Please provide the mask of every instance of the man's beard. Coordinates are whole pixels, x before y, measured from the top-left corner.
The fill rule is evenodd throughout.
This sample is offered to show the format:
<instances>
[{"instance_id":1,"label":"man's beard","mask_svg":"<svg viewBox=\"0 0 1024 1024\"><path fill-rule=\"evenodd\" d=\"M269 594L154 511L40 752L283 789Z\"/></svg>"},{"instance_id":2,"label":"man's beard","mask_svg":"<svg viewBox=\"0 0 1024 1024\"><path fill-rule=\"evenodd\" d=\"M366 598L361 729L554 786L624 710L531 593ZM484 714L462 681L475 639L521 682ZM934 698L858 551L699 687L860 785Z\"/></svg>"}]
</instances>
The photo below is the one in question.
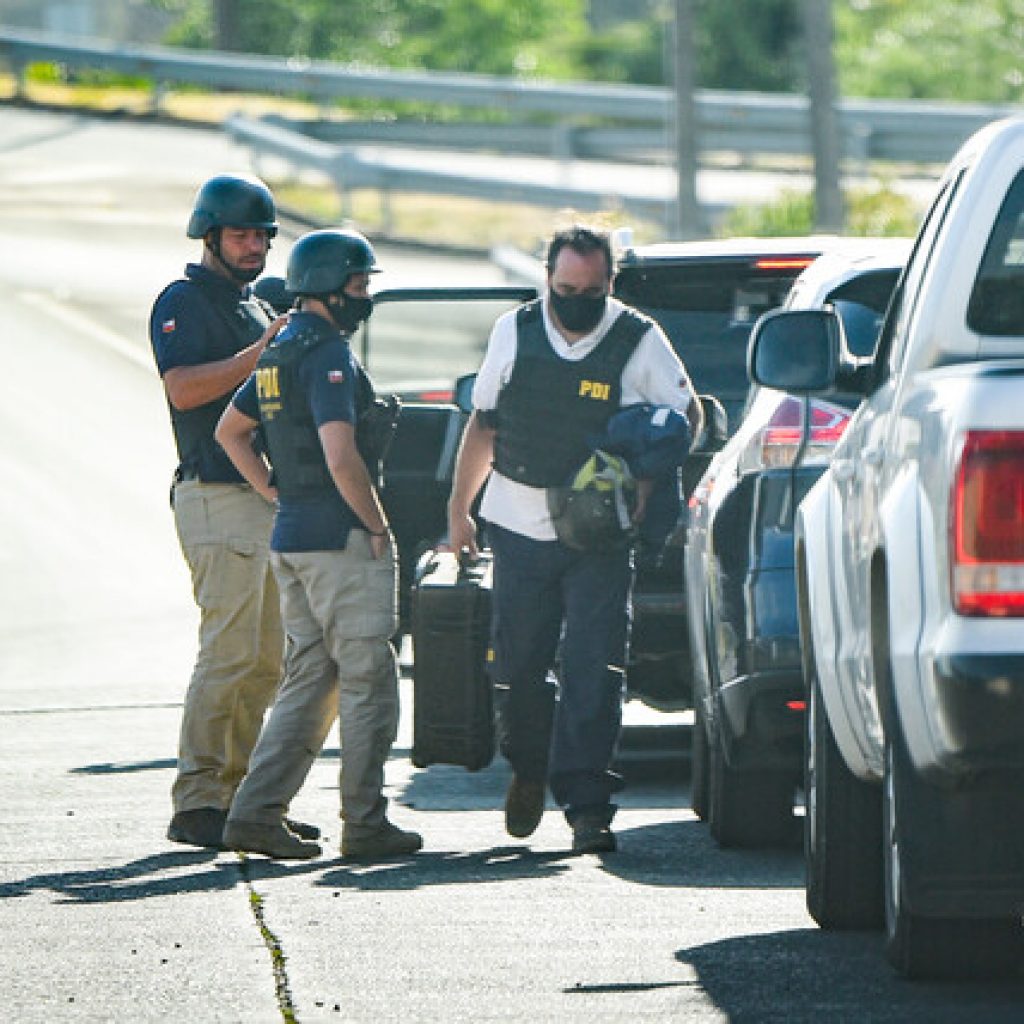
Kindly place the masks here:
<instances>
[{"instance_id":1,"label":"man's beard","mask_svg":"<svg viewBox=\"0 0 1024 1024\"><path fill-rule=\"evenodd\" d=\"M257 279L262 273L265 267L265 261L261 261L259 265L253 268L242 267L231 263L223 257L223 254L217 257L234 280L241 284L247 284Z\"/></svg>"}]
</instances>

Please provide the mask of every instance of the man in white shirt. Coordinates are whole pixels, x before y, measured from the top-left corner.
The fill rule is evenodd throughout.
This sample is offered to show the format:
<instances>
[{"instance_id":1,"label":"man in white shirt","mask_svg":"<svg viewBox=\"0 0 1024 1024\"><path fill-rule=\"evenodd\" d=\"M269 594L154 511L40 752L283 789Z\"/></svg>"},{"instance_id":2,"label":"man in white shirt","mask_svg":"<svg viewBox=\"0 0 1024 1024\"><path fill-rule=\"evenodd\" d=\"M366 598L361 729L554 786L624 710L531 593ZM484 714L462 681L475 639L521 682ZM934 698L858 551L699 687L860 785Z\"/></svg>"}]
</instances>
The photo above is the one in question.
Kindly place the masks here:
<instances>
[{"instance_id":1,"label":"man in white shirt","mask_svg":"<svg viewBox=\"0 0 1024 1024\"><path fill-rule=\"evenodd\" d=\"M494 558L491 676L496 688L502 749L514 771L505 806L506 829L521 839L536 830L544 809L546 783L572 828L574 852L610 852L617 847L610 825L615 809L610 799L623 780L609 769L620 731L633 572L631 550L625 545L583 552L560 542L548 508L548 488L561 487L591 452L591 441L622 406L648 402L686 414L695 437L701 425L701 411L686 371L659 326L610 296L613 265L608 235L580 225L555 233L547 249L547 295L497 319L473 391L474 412L463 435L449 507L449 543L454 550L477 551L476 526L470 512L479 489L487 482L480 510ZM642 517L644 487L634 517ZM557 682L552 670L557 656L560 664Z\"/></svg>"}]
</instances>

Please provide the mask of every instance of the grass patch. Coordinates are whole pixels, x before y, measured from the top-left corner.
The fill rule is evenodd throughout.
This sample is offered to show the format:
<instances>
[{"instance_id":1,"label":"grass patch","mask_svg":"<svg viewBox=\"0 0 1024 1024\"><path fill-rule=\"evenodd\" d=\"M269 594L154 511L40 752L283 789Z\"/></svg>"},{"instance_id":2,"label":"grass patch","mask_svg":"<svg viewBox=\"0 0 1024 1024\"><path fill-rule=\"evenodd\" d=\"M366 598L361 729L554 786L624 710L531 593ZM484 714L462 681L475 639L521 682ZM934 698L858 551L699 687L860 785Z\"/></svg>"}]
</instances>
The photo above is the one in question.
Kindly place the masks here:
<instances>
[{"instance_id":1,"label":"grass patch","mask_svg":"<svg viewBox=\"0 0 1024 1024\"><path fill-rule=\"evenodd\" d=\"M912 236L916 234L921 214L910 198L898 192L886 183L876 188L862 188L850 190L844 194L847 220L842 234L856 236ZM786 191L772 202L758 205L738 206L727 214L716 233L724 237L736 235L767 236L798 236L815 233L815 205L813 193L808 192Z\"/></svg>"},{"instance_id":2,"label":"grass patch","mask_svg":"<svg viewBox=\"0 0 1024 1024\"><path fill-rule=\"evenodd\" d=\"M368 234L486 250L498 245L513 245L527 252L540 251L553 229L579 220L611 230L624 224L633 227L635 239L639 244L660 237L658 226L630 220L619 211L593 213L439 195L404 193L387 196L368 190L360 190L347 194L344 204L331 185L320 186L294 180L270 180L275 195L282 206L296 211L318 223L335 224L350 222Z\"/></svg>"}]
</instances>

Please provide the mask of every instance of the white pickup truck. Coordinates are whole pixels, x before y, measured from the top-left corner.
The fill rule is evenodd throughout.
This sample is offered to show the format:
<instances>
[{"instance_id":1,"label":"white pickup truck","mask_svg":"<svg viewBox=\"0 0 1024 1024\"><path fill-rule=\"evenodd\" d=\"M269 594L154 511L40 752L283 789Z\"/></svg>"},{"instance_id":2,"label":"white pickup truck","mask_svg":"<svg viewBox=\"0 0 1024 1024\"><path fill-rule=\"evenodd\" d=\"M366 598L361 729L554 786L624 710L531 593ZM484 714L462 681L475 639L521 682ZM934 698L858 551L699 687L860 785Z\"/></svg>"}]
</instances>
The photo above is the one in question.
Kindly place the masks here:
<instances>
[{"instance_id":1,"label":"white pickup truck","mask_svg":"<svg viewBox=\"0 0 1024 1024\"><path fill-rule=\"evenodd\" d=\"M887 956L900 974L920 978L996 976L1021 968L1024 902L1024 118L992 123L965 143L942 177L886 316L874 358L857 360L847 353L838 316L827 310L767 314L750 339L750 372L758 383L810 396L838 390L863 397L826 472L800 505L795 531L801 649L808 704L805 766L807 897L810 913L823 928L885 927Z\"/></svg>"}]
</instances>

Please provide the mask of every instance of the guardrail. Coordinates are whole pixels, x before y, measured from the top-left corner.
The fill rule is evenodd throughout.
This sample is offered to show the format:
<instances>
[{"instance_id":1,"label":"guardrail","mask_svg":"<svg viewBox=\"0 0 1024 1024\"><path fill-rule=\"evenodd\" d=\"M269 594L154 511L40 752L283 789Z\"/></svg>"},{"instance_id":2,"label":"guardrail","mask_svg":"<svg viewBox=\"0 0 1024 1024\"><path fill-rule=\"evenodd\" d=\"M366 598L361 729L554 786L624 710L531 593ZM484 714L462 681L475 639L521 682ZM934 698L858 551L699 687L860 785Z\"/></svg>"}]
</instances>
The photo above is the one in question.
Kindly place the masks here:
<instances>
[{"instance_id":1,"label":"guardrail","mask_svg":"<svg viewBox=\"0 0 1024 1024\"><path fill-rule=\"evenodd\" d=\"M565 181L532 180L508 167L508 159L497 156L476 158L471 168L457 170L450 168L447 154L439 153L433 162L408 150L338 145L319 141L277 125L237 115L226 120L223 128L238 141L249 146L257 163L268 157L278 157L295 166L316 171L328 178L342 200L342 217L347 216L347 194L359 189L375 189L382 197L383 233L391 233L389 195L404 192L449 195L488 200L593 210L621 208L642 219L664 224L675 194L666 180L663 187L647 179L645 183L620 178L600 184L593 174L581 173ZM705 204L705 210L713 215L719 211Z\"/></svg>"},{"instance_id":2,"label":"guardrail","mask_svg":"<svg viewBox=\"0 0 1024 1024\"><path fill-rule=\"evenodd\" d=\"M170 82L284 95L305 95L320 103L344 99L370 98L482 108L553 116L565 122L550 129L551 153L560 156L600 156L621 160L654 150L668 160L674 95L667 88L593 83L557 83L482 75L370 69L315 61L65 39L36 33L0 31L0 53L23 84L25 68L33 62L50 61L72 68L97 68L150 79L154 84L154 103L159 105L163 91ZM972 104L843 100L837 108L844 155L857 160L883 160L918 164L945 163L964 139L984 123L1022 110L1018 107ZM701 152L727 151L743 154L810 154L809 106L806 97L700 90L695 98ZM539 133L488 125L490 144L537 146ZM579 119L634 123L632 128L579 126Z\"/></svg>"}]
</instances>

